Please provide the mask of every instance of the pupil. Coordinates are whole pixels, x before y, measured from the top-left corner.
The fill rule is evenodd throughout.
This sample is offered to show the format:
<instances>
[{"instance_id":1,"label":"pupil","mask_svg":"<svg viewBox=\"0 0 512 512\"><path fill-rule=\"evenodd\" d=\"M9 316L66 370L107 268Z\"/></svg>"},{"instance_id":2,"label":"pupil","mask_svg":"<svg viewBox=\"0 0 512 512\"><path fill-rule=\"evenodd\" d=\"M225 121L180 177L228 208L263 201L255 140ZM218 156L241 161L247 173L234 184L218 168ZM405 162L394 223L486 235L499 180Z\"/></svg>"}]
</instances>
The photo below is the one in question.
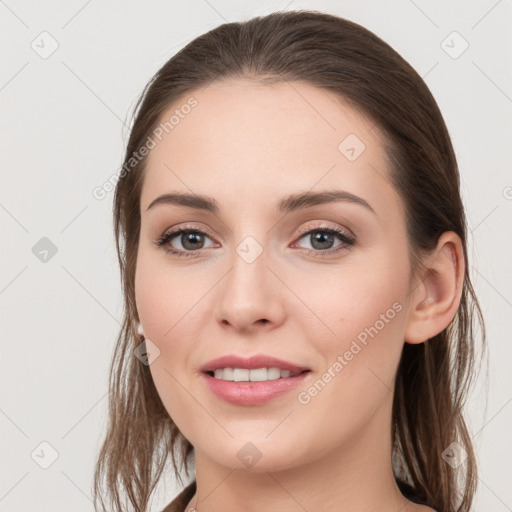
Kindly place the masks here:
<instances>
[{"instance_id":1,"label":"pupil","mask_svg":"<svg viewBox=\"0 0 512 512\"><path fill-rule=\"evenodd\" d=\"M202 240L202 235L199 233L184 233L182 236L182 242L183 246L187 249L194 250L198 248L197 245L195 247L194 243L200 243ZM189 243L193 244L189 247L188 245Z\"/></svg>"},{"instance_id":2,"label":"pupil","mask_svg":"<svg viewBox=\"0 0 512 512\"><path fill-rule=\"evenodd\" d=\"M328 249L332 247L333 240L331 239L335 236L334 235L330 233L320 232L316 232L316 234L312 234L312 244L313 247L321 250L326 249ZM317 243L318 242L320 243L320 247L315 247L315 243ZM313 241L315 242L314 244Z\"/></svg>"}]
</instances>

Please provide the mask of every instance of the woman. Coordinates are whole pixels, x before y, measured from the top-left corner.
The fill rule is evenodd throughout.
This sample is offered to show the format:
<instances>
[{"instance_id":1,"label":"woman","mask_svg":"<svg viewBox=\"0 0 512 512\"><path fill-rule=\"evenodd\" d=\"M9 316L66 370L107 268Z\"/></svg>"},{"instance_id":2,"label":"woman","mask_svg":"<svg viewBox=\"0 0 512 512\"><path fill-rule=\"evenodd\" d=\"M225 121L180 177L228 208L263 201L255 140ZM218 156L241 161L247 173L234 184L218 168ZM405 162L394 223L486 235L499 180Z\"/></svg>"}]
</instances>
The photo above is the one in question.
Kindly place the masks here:
<instances>
[{"instance_id":1,"label":"woman","mask_svg":"<svg viewBox=\"0 0 512 512\"><path fill-rule=\"evenodd\" d=\"M183 469L195 478L165 510L291 510L470 511L477 480L475 457L462 409L474 372L474 319L484 322L468 274L465 215L460 195L457 162L443 118L427 86L407 62L374 34L352 22L320 12L296 11L222 25L189 43L153 77L139 101L115 195L114 222L125 300L125 315L111 371L110 419L95 474L95 499L111 498L115 510L125 510L120 493L124 489L134 510L147 511L149 500L170 456L179 482Z\"/></svg>"}]
</instances>

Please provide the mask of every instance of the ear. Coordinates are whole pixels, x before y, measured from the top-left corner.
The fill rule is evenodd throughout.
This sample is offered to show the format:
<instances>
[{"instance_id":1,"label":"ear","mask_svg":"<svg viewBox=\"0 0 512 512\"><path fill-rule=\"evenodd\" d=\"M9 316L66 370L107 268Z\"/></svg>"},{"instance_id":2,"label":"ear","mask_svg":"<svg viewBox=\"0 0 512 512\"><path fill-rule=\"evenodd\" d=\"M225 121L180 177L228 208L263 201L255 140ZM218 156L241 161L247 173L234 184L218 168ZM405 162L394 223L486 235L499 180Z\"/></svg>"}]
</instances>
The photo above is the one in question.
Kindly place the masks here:
<instances>
[{"instance_id":1,"label":"ear","mask_svg":"<svg viewBox=\"0 0 512 512\"><path fill-rule=\"evenodd\" d=\"M436 249L422 259L423 266L422 273L418 278L409 303L409 314L405 334L405 342L413 344L424 342L443 331L453 319L457 311L460 301L465 272L465 263L462 243L460 237L452 231L441 234Z\"/></svg>"}]
</instances>

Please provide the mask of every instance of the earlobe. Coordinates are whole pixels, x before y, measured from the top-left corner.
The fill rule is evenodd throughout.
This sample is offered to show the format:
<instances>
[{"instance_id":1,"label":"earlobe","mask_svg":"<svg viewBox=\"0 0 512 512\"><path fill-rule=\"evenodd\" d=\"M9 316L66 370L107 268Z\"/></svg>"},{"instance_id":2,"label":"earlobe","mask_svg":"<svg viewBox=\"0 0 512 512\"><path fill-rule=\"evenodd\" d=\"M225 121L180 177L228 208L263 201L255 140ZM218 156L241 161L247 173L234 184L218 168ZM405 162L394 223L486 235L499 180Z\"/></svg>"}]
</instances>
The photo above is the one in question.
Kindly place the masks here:
<instances>
[{"instance_id":1,"label":"earlobe","mask_svg":"<svg viewBox=\"0 0 512 512\"><path fill-rule=\"evenodd\" d=\"M405 342L414 344L424 342L443 331L452 321L457 311L460 301L465 272L465 264L462 243L459 236L453 232L444 232L439 239L436 249L422 260L423 266L423 273L410 302L410 312L405 334Z\"/></svg>"}]
</instances>

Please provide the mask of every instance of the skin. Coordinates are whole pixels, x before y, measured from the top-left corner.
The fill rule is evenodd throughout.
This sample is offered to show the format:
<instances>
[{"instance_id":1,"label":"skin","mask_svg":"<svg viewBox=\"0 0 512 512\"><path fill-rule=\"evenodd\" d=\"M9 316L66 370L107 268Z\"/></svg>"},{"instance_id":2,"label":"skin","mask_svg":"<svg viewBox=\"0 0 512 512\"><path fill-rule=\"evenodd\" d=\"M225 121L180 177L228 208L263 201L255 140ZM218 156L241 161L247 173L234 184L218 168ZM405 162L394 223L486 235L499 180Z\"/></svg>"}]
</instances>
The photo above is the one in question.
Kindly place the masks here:
<instances>
[{"instance_id":1,"label":"skin","mask_svg":"<svg viewBox=\"0 0 512 512\"><path fill-rule=\"evenodd\" d=\"M136 304L145 337L157 345L161 353L149 367L157 389L168 414L195 448L198 511L236 510L290 512L299 510L332 511L432 511L404 499L396 485L391 466L391 411L395 374L404 342L420 343L444 329L453 318L459 302L464 268L460 240L454 233L445 233L434 252L424 257L425 269L418 275L412 275L402 199L392 185L380 132L370 120L330 92L297 82L262 85L247 79L212 84L193 93L199 104L150 152L141 197L141 228L136 273ZM227 354L269 354L312 369L301 387L258 406L237 406L218 399L202 382L199 368L209 360ZM306 404L298 402L298 393L306 391L350 348L353 340L397 303L402 307L355 356ZM352 202L338 201L283 214L275 207L281 199L295 192L342 189L364 199L374 211ZM172 227L193 228L207 233L194 256L178 258L153 243ZM147 208L155 198L172 191L212 196L220 206L218 214L167 203ZM354 245L346 246L334 235L329 255L319 256L321 245L298 231L336 226L357 239ZM337 146L350 134L355 134L367 146L357 159L350 162ZM235 251L246 236L253 236L263 252L250 264ZM255 465L247 468L236 455L250 441L262 455ZM187 239L178 235L171 241L174 248L185 252ZM161 119L167 119L186 99L171 106Z\"/></svg>"}]
</instances>

